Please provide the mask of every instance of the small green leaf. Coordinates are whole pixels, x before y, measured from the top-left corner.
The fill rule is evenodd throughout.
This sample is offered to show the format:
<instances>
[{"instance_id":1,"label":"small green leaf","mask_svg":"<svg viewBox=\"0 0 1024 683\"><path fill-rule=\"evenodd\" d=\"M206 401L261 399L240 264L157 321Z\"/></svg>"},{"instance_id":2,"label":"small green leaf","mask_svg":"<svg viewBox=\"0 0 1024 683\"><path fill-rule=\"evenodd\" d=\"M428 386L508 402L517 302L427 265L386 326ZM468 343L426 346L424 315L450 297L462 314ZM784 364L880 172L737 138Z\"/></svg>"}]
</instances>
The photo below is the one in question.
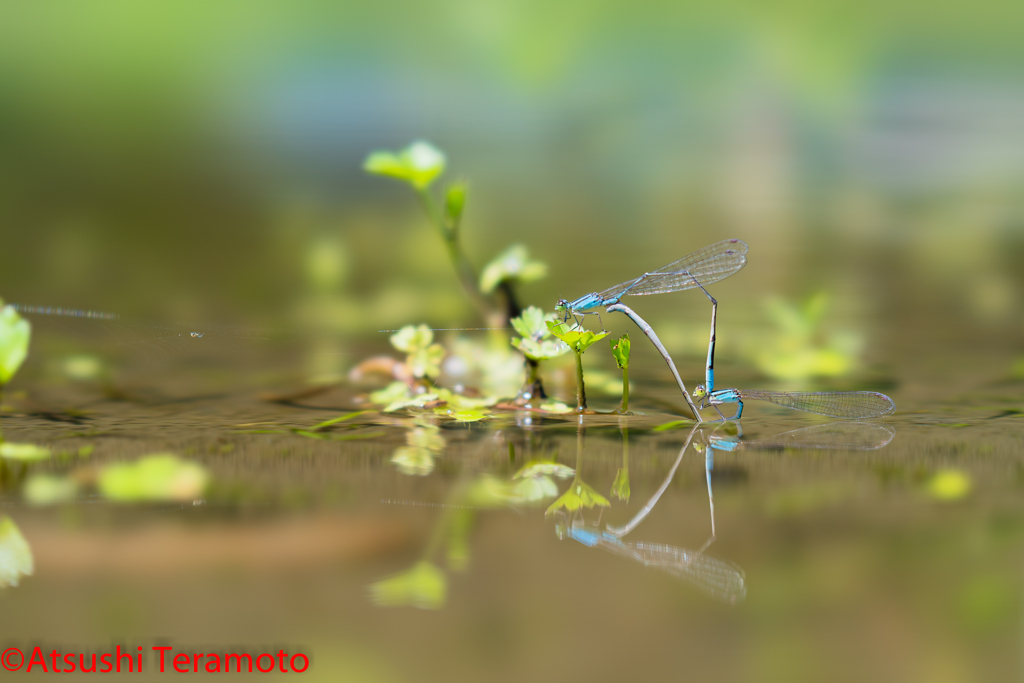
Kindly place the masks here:
<instances>
[{"instance_id":1,"label":"small green leaf","mask_svg":"<svg viewBox=\"0 0 1024 683\"><path fill-rule=\"evenodd\" d=\"M34 563L31 548L11 518L7 516L0 518L0 588L16 587L23 576L32 576L34 569Z\"/></svg>"},{"instance_id":2,"label":"small green leaf","mask_svg":"<svg viewBox=\"0 0 1024 683\"><path fill-rule=\"evenodd\" d=\"M106 498L118 502L163 501L187 501L201 496L209 480L209 473L198 463L182 460L173 454L163 453L144 457L133 463L120 463L107 466L99 473L98 484L100 491Z\"/></svg>"},{"instance_id":3,"label":"small green leaf","mask_svg":"<svg viewBox=\"0 0 1024 683\"><path fill-rule=\"evenodd\" d=\"M383 389L373 392L369 394L369 400L376 404L388 405L410 396L410 387L404 382L396 380Z\"/></svg>"},{"instance_id":4,"label":"small green leaf","mask_svg":"<svg viewBox=\"0 0 1024 683\"><path fill-rule=\"evenodd\" d=\"M0 442L0 457L12 460L16 460L26 462L32 462L42 460L50 457L50 450L46 448L27 443Z\"/></svg>"},{"instance_id":5,"label":"small green leaf","mask_svg":"<svg viewBox=\"0 0 1024 683\"><path fill-rule=\"evenodd\" d=\"M488 412L482 410L474 409L458 411L447 408L437 408L434 413L440 415L447 417L459 422L463 422L467 423L480 421L485 419L489 416Z\"/></svg>"},{"instance_id":6,"label":"small green leaf","mask_svg":"<svg viewBox=\"0 0 1024 683\"><path fill-rule=\"evenodd\" d=\"M446 194L445 209L445 215L450 225L457 225L461 218L465 205L467 190L465 183L454 183L449 187Z\"/></svg>"},{"instance_id":7,"label":"small green leaf","mask_svg":"<svg viewBox=\"0 0 1024 683\"><path fill-rule=\"evenodd\" d=\"M374 412L375 411L364 410L362 411L357 411L340 416L317 424L309 428L310 431L318 431L326 428L341 422L346 421L365 414Z\"/></svg>"},{"instance_id":8,"label":"small green leaf","mask_svg":"<svg viewBox=\"0 0 1024 683\"><path fill-rule=\"evenodd\" d=\"M403 327L389 338L391 343L398 350L411 354L426 348L430 346L434 339L433 331L426 325L422 325L417 326L409 325Z\"/></svg>"},{"instance_id":9,"label":"small green leaf","mask_svg":"<svg viewBox=\"0 0 1024 683\"><path fill-rule=\"evenodd\" d=\"M425 348L419 349L409 355L407 362L412 371L414 376L420 378L424 377L431 378L435 378L440 375L441 369L441 364L445 357L445 349L439 344L433 344Z\"/></svg>"},{"instance_id":10,"label":"small green leaf","mask_svg":"<svg viewBox=\"0 0 1024 683\"><path fill-rule=\"evenodd\" d=\"M445 155L427 142L417 141L398 153L379 151L370 154L364 163L364 170L370 173L393 177L407 182L417 189L426 189L436 177L444 171L446 164Z\"/></svg>"},{"instance_id":11,"label":"small green leaf","mask_svg":"<svg viewBox=\"0 0 1024 683\"><path fill-rule=\"evenodd\" d=\"M439 399L444 401L452 408L459 410L468 410L485 408L492 406L497 403L499 399L493 396L470 397L455 393L445 388L441 388L437 390Z\"/></svg>"},{"instance_id":12,"label":"small green leaf","mask_svg":"<svg viewBox=\"0 0 1024 683\"><path fill-rule=\"evenodd\" d=\"M569 346L559 340L549 340L537 341L532 338L512 338L511 344L526 356L532 360L539 361L549 360L560 356L570 351Z\"/></svg>"},{"instance_id":13,"label":"small green leaf","mask_svg":"<svg viewBox=\"0 0 1024 683\"><path fill-rule=\"evenodd\" d=\"M480 279L480 288L482 292L487 293L493 292L503 280L515 280L521 282L531 282L547 276L547 265L541 262L529 260L526 247L520 244L511 246L492 260L482 271Z\"/></svg>"},{"instance_id":14,"label":"small green leaf","mask_svg":"<svg viewBox=\"0 0 1024 683\"><path fill-rule=\"evenodd\" d=\"M382 412L392 412L406 408L414 408L423 407L428 403L438 400L438 395L435 393L425 393L414 397L395 401L385 407Z\"/></svg>"},{"instance_id":15,"label":"small green leaf","mask_svg":"<svg viewBox=\"0 0 1024 683\"><path fill-rule=\"evenodd\" d=\"M27 356L31 333L30 323L21 317L13 307L7 306L0 299L0 386L8 383L20 367Z\"/></svg>"},{"instance_id":16,"label":"small green leaf","mask_svg":"<svg viewBox=\"0 0 1024 683\"><path fill-rule=\"evenodd\" d=\"M374 583L370 589L372 600L380 606L412 606L423 609L440 609L445 603L447 584L444 572L428 561L420 561L410 569Z\"/></svg>"},{"instance_id":17,"label":"small green leaf","mask_svg":"<svg viewBox=\"0 0 1024 683\"><path fill-rule=\"evenodd\" d=\"M575 410L568 405L556 400L541 404L540 409L549 413L559 414L573 412Z\"/></svg>"},{"instance_id":18,"label":"small green leaf","mask_svg":"<svg viewBox=\"0 0 1024 683\"><path fill-rule=\"evenodd\" d=\"M689 427L693 425L695 421L688 419L681 419L661 424L653 428L652 431L657 432L666 431L685 427Z\"/></svg>"},{"instance_id":19,"label":"small green leaf","mask_svg":"<svg viewBox=\"0 0 1024 683\"><path fill-rule=\"evenodd\" d=\"M595 333L589 330L575 329L571 328L566 322L560 321L549 321L545 324L554 336L560 339L578 352L582 353L593 344L609 335L609 332Z\"/></svg>"},{"instance_id":20,"label":"small green leaf","mask_svg":"<svg viewBox=\"0 0 1024 683\"><path fill-rule=\"evenodd\" d=\"M546 315L541 308L534 306L530 306L523 311L518 317L512 318L510 322L521 337L540 340L550 335L550 332L545 324L546 320L555 320L554 314Z\"/></svg>"},{"instance_id":21,"label":"small green leaf","mask_svg":"<svg viewBox=\"0 0 1024 683\"><path fill-rule=\"evenodd\" d=\"M619 368L623 370L628 369L630 353L630 341L628 333L621 336L618 340L610 340L611 347L613 355Z\"/></svg>"}]
</instances>

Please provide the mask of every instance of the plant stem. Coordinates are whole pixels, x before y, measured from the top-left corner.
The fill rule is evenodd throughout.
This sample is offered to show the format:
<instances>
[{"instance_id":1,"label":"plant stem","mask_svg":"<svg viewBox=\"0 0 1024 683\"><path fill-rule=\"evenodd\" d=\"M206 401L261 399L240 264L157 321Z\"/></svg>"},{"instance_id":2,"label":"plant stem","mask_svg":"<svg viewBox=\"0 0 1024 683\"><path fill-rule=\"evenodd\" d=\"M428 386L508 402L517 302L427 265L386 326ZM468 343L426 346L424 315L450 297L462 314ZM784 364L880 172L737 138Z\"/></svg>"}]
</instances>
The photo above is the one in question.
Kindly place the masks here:
<instances>
[{"instance_id":1,"label":"plant stem","mask_svg":"<svg viewBox=\"0 0 1024 683\"><path fill-rule=\"evenodd\" d=\"M587 408L582 364L582 353L574 347L573 350L576 360L577 378L577 412L585 412Z\"/></svg>"},{"instance_id":2,"label":"plant stem","mask_svg":"<svg viewBox=\"0 0 1024 683\"><path fill-rule=\"evenodd\" d=\"M484 320L490 322L494 314L489 304L479 289L477 276L472 266L462 251L459 241L459 235L458 231L447 225L433 197L427 188L418 188L417 192L424 209L430 220L434 223L445 246L450 260L460 282Z\"/></svg>"},{"instance_id":3,"label":"plant stem","mask_svg":"<svg viewBox=\"0 0 1024 683\"><path fill-rule=\"evenodd\" d=\"M624 367L622 371L623 375L623 384L622 401L620 407L620 412L628 412L629 389L628 367Z\"/></svg>"}]
</instances>

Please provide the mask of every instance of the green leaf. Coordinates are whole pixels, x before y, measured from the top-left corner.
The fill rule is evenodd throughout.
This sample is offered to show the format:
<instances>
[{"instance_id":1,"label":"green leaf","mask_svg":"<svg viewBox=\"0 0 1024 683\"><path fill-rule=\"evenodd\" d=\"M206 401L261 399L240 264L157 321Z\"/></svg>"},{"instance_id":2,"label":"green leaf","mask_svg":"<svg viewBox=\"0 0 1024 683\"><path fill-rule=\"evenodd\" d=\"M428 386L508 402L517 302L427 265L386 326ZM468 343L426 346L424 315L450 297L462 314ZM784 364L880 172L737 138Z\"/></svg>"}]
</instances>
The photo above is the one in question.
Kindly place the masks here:
<instances>
[{"instance_id":1,"label":"green leaf","mask_svg":"<svg viewBox=\"0 0 1024 683\"><path fill-rule=\"evenodd\" d=\"M435 393L425 393L414 397L395 401L385 407L382 412L392 412L406 408L414 408L423 407L428 403L438 400L438 395Z\"/></svg>"},{"instance_id":2,"label":"green leaf","mask_svg":"<svg viewBox=\"0 0 1024 683\"><path fill-rule=\"evenodd\" d=\"M519 480L514 484L513 492L514 496L524 503L529 503L544 500L558 495L558 488L554 480L547 476L531 476Z\"/></svg>"},{"instance_id":3,"label":"green leaf","mask_svg":"<svg viewBox=\"0 0 1024 683\"><path fill-rule=\"evenodd\" d=\"M619 369L623 370L628 369L630 353L630 341L628 333L621 336L618 340L610 340L612 352Z\"/></svg>"},{"instance_id":4,"label":"green leaf","mask_svg":"<svg viewBox=\"0 0 1024 683\"><path fill-rule=\"evenodd\" d=\"M41 474L32 476L26 481L23 492L24 499L32 505L43 506L66 502L73 500L77 492L77 484L72 477L59 477Z\"/></svg>"},{"instance_id":5,"label":"green leaf","mask_svg":"<svg viewBox=\"0 0 1024 683\"><path fill-rule=\"evenodd\" d=\"M558 414L565 413L574 412L573 408L566 404L556 400L545 403L541 403L540 409L550 413Z\"/></svg>"},{"instance_id":6,"label":"green leaf","mask_svg":"<svg viewBox=\"0 0 1024 683\"><path fill-rule=\"evenodd\" d=\"M371 153L364 162L364 170L370 173L392 177L409 183L417 189L426 189L436 177L444 171L446 164L445 156L441 151L424 141L418 141L397 153L379 151Z\"/></svg>"},{"instance_id":7,"label":"green leaf","mask_svg":"<svg viewBox=\"0 0 1024 683\"><path fill-rule=\"evenodd\" d=\"M578 352L582 353L593 344L609 335L609 332L595 333L589 330L573 329L566 322L560 321L548 321L546 324L549 330L553 335L567 344Z\"/></svg>"},{"instance_id":8,"label":"green leaf","mask_svg":"<svg viewBox=\"0 0 1024 683\"><path fill-rule=\"evenodd\" d=\"M383 389L370 393L369 398L373 403L378 404L389 405L395 402L410 396L410 387L404 382L396 380Z\"/></svg>"},{"instance_id":9,"label":"green leaf","mask_svg":"<svg viewBox=\"0 0 1024 683\"><path fill-rule=\"evenodd\" d=\"M437 408L434 412L439 415L445 416L459 422L463 422L467 423L480 421L489 417L489 412L476 409L458 411L447 408Z\"/></svg>"},{"instance_id":10,"label":"green leaf","mask_svg":"<svg viewBox=\"0 0 1024 683\"><path fill-rule=\"evenodd\" d=\"M433 331L426 325L422 324L418 326L408 325L403 327L389 338L391 343L398 350L411 354L426 348L430 346L434 339Z\"/></svg>"},{"instance_id":11,"label":"green leaf","mask_svg":"<svg viewBox=\"0 0 1024 683\"><path fill-rule=\"evenodd\" d=\"M510 322L521 337L539 340L549 336L550 332L545 324L546 320L555 320L555 314L546 315L541 308L535 306L531 306L523 310L519 317L512 318Z\"/></svg>"},{"instance_id":12,"label":"green leaf","mask_svg":"<svg viewBox=\"0 0 1024 683\"><path fill-rule=\"evenodd\" d=\"M454 183L449 187L446 194L445 209L445 215L450 225L457 225L461 218L465 205L467 190L465 183Z\"/></svg>"},{"instance_id":13,"label":"green leaf","mask_svg":"<svg viewBox=\"0 0 1024 683\"><path fill-rule=\"evenodd\" d=\"M42 460L50 457L50 450L46 448L27 443L0 442L0 457L12 460L27 462L32 462Z\"/></svg>"},{"instance_id":14,"label":"green leaf","mask_svg":"<svg viewBox=\"0 0 1024 683\"><path fill-rule=\"evenodd\" d=\"M120 463L107 466L99 473L98 485L100 492L108 499L118 502L160 501L187 501L200 497L208 484L209 476L207 470L197 463L182 460L173 454L163 453L143 457L134 463Z\"/></svg>"},{"instance_id":15,"label":"green leaf","mask_svg":"<svg viewBox=\"0 0 1024 683\"><path fill-rule=\"evenodd\" d=\"M485 293L492 293L504 280L515 280L521 282L531 282L547 276L547 266L543 262L530 260L526 247L520 244L515 244L504 251L487 264L481 274L480 281L480 290Z\"/></svg>"},{"instance_id":16,"label":"green leaf","mask_svg":"<svg viewBox=\"0 0 1024 683\"><path fill-rule=\"evenodd\" d=\"M559 340L549 340L537 341L532 338L512 338L511 344L526 356L532 360L539 361L549 360L560 356L570 351L569 346Z\"/></svg>"},{"instance_id":17,"label":"green leaf","mask_svg":"<svg viewBox=\"0 0 1024 683\"><path fill-rule=\"evenodd\" d=\"M425 348L419 349L409 355L407 362L411 369L414 376L420 378L425 377L434 378L440 375L441 369L441 364L445 356L445 349L439 344L433 344Z\"/></svg>"},{"instance_id":18,"label":"green leaf","mask_svg":"<svg viewBox=\"0 0 1024 683\"><path fill-rule=\"evenodd\" d=\"M34 569L34 563L31 548L11 518L6 516L0 519L0 588L13 587L17 586L22 576L32 576Z\"/></svg>"},{"instance_id":19,"label":"green leaf","mask_svg":"<svg viewBox=\"0 0 1024 683\"><path fill-rule=\"evenodd\" d=\"M666 431L674 429L693 426L694 421L690 419L681 419L661 424L653 428L652 431L657 432Z\"/></svg>"},{"instance_id":20,"label":"green leaf","mask_svg":"<svg viewBox=\"0 0 1024 683\"><path fill-rule=\"evenodd\" d=\"M11 306L3 306L0 299L0 386L8 383L20 367L27 356L31 333L30 323L24 319Z\"/></svg>"},{"instance_id":21,"label":"green leaf","mask_svg":"<svg viewBox=\"0 0 1024 683\"><path fill-rule=\"evenodd\" d=\"M340 416L317 424L309 428L310 431L316 431L321 430L341 422L346 421L365 414L375 412L368 410L364 410L362 411L357 411Z\"/></svg>"},{"instance_id":22,"label":"green leaf","mask_svg":"<svg viewBox=\"0 0 1024 683\"><path fill-rule=\"evenodd\" d=\"M444 572L428 561L420 561L410 569L374 583L370 589L372 600L380 606L412 606L424 609L440 609L445 603L447 583Z\"/></svg>"},{"instance_id":23,"label":"green leaf","mask_svg":"<svg viewBox=\"0 0 1024 683\"><path fill-rule=\"evenodd\" d=\"M457 410L469 410L485 408L492 406L497 403L499 399L493 396L470 397L455 393L445 388L441 388L437 390L439 399L444 401L451 407Z\"/></svg>"}]
</instances>

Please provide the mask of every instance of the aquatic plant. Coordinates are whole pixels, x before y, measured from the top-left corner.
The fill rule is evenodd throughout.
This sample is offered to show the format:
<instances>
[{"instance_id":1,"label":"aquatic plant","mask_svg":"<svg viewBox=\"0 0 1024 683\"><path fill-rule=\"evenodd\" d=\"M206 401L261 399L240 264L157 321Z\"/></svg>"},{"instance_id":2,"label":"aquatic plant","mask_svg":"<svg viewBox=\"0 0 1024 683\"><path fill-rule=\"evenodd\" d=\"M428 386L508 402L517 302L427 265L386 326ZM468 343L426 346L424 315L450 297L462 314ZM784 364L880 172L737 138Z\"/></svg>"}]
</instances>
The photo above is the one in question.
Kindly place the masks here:
<instances>
[{"instance_id":1,"label":"aquatic plant","mask_svg":"<svg viewBox=\"0 0 1024 683\"><path fill-rule=\"evenodd\" d=\"M582 354L592 345L610 334L606 332L594 333L593 331L570 327L565 321L547 321L546 325L552 334L566 344L573 351L576 360L577 398L577 411L582 413L587 410L586 398L582 362Z\"/></svg>"},{"instance_id":2,"label":"aquatic plant","mask_svg":"<svg viewBox=\"0 0 1024 683\"><path fill-rule=\"evenodd\" d=\"M612 353L617 365L623 372L622 395L619 411L624 413L628 412L629 390L629 383L628 372L630 352L630 341L628 333L624 333L618 340L610 340Z\"/></svg>"},{"instance_id":3,"label":"aquatic plant","mask_svg":"<svg viewBox=\"0 0 1024 683\"><path fill-rule=\"evenodd\" d=\"M554 338L546 323L556 320L556 313L546 314L538 307L530 306L519 316L512 319L511 324L520 337L511 339L512 345L524 354L527 374L526 381L519 395L520 401L527 402L536 398L542 399L547 398L539 372L540 362L552 359L565 354L570 350L567 344Z\"/></svg>"},{"instance_id":4,"label":"aquatic plant","mask_svg":"<svg viewBox=\"0 0 1024 683\"><path fill-rule=\"evenodd\" d=\"M13 377L27 357L31 333L31 328L29 322L20 316L13 307L3 305L2 299L0 299L0 398L4 387Z\"/></svg>"},{"instance_id":5,"label":"aquatic plant","mask_svg":"<svg viewBox=\"0 0 1024 683\"><path fill-rule=\"evenodd\" d=\"M528 282L545 276L547 271L543 263L529 260L525 247L521 245L513 245L487 265L479 279L461 244L461 229L468 191L465 182L457 182L447 186L441 207L431 190L432 183L445 171L447 164L445 154L426 141L416 141L399 152L373 151L364 162L364 170L370 173L391 177L406 183L415 191L428 218L435 227L444 245L460 283L484 320L495 326L504 326L510 319L519 315L520 310L512 285L517 281ZM505 299L504 312L495 307L491 294L501 291Z\"/></svg>"},{"instance_id":6,"label":"aquatic plant","mask_svg":"<svg viewBox=\"0 0 1024 683\"><path fill-rule=\"evenodd\" d=\"M13 587L17 586L22 576L32 576L34 569L34 562L31 548L12 519L7 516L0 518L0 588Z\"/></svg>"}]
</instances>

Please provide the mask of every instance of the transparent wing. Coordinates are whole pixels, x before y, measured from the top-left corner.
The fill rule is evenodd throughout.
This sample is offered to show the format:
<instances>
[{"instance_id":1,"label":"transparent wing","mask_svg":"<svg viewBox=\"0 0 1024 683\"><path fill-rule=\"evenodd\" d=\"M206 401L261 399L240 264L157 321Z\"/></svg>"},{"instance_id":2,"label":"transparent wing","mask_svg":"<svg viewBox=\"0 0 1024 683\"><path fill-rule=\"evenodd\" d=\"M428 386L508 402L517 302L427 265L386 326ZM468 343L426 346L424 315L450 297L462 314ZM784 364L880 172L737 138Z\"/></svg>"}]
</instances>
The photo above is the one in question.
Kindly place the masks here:
<instances>
[{"instance_id":1,"label":"transparent wing","mask_svg":"<svg viewBox=\"0 0 1024 683\"><path fill-rule=\"evenodd\" d=\"M796 410L832 417L854 419L876 418L888 415L895 411L895 405L888 396L875 392L785 392L754 390L740 390L739 394L742 399L760 400Z\"/></svg>"},{"instance_id":2,"label":"transparent wing","mask_svg":"<svg viewBox=\"0 0 1024 683\"><path fill-rule=\"evenodd\" d=\"M733 603L743 600L746 594L745 577L743 570L732 563L690 550L662 544L638 543L632 545L636 558L646 566L659 568L673 575L687 580L707 595L721 601Z\"/></svg>"},{"instance_id":3,"label":"transparent wing","mask_svg":"<svg viewBox=\"0 0 1024 683\"><path fill-rule=\"evenodd\" d=\"M643 543L626 543L614 538L603 537L594 544L617 555L634 560L646 566L660 569L674 576L687 580L710 597L733 604L743 599L746 593L744 573L740 568L730 563L694 551L667 545Z\"/></svg>"},{"instance_id":4,"label":"transparent wing","mask_svg":"<svg viewBox=\"0 0 1024 683\"><path fill-rule=\"evenodd\" d=\"M848 449L846 450L876 450L888 445L895 436L895 430L891 425L876 423L852 422L836 422L793 430L762 439L742 442L745 447L762 448Z\"/></svg>"},{"instance_id":5,"label":"transparent wing","mask_svg":"<svg viewBox=\"0 0 1024 683\"><path fill-rule=\"evenodd\" d=\"M735 274L746 265L747 244L737 239L729 239L707 246L650 273L639 282L634 278L598 293L603 300L615 298L625 293L639 295L673 292L697 287L695 280L706 286Z\"/></svg>"}]
</instances>

